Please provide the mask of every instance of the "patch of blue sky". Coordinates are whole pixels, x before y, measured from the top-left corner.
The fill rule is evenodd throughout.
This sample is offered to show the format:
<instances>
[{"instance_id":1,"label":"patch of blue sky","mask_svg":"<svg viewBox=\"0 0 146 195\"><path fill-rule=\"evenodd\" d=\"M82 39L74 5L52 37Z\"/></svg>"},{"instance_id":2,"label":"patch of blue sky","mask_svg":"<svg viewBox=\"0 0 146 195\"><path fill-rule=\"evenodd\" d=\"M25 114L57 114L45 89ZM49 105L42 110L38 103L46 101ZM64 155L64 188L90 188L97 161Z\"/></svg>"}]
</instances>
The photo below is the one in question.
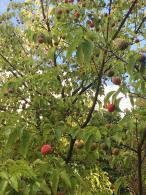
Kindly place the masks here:
<instances>
[{"instance_id":1,"label":"patch of blue sky","mask_svg":"<svg viewBox=\"0 0 146 195\"><path fill-rule=\"evenodd\" d=\"M8 5L11 1L9 0L0 0L0 14L4 13L7 9ZM25 0L12 0L12 2L19 3L17 2L22 2Z\"/></svg>"}]
</instances>

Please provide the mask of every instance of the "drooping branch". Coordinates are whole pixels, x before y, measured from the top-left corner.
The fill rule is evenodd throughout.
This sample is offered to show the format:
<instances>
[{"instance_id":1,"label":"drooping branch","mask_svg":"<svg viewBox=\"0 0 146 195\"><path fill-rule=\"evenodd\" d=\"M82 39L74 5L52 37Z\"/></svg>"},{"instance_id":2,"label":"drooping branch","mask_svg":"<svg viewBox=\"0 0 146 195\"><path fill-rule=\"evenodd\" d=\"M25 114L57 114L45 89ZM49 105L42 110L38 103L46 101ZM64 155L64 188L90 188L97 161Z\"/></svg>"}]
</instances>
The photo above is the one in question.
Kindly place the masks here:
<instances>
[{"instance_id":1,"label":"drooping branch","mask_svg":"<svg viewBox=\"0 0 146 195\"><path fill-rule=\"evenodd\" d=\"M78 95L81 95L82 94L91 87L93 87L91 86L95 83L93 82L92 82L85 87L83 87L81 91L80 91ZM76 104L74 103L76 102L78 98L77 97L73 100L72 104Z\"/></svg>"},{"instance_id":2,"label":"drooping branch","mask_svg":"<svg viewBox=\"0 0 146 195\"><path fill-rule=\"evenodd\" d=\"M120 144L120 146L125 148L129 149L129 150L134 152L137 153L137 150L133 148L128 145L124 144Z\"/></svg>"},{"instance_id":3,"label":"drooping branch","mask_svg":"<svg viewBox=\"0 0 146 195\"><path fill-rule=\"evenodd\" d=\"M11 68L13 68L13 70L11 70L12 74L16 77L18 77L18 75L20 76L23 76L23 74L17 70L16 70L15 66L1 52L0 55L5 62L8 63ZM14 71L16 71L18 73L16 74ZM19 74L17 75L17 74Z\"/></svg>"},{"instance_id":4,"label":"drooping branch","mask_svg":"<svg viewBox=\"0 0 146 195\"><path fill-rule=\"evenodd\" d=\"M144 17L141 22L137 29L136 29L135 33L137 34L141 28L146 19L146 17Z\"/></svg>"},{"instance_id":5,"label":"drooping branch","mask_svg":"<svg viewBox=\"0 0 146 195\"><path fill-rule=\"evenodd\" d=\"M76 89L72 92L72 96L76 95L80 89L84 88L83 87L84 79L81 83L81 85Z\"/></svg>"},{"instance_id":6,"label":"drooping branch","mask_svg":"<svg viewBox=\"0 0 146 195\"><path fill-rule=\"evenodd\" d=\"M120 32L127 19L131 13L135 6L138 0L135 0L132 4L130 8L125 16L122 21L120 25L115 33L112 38L112 40L114 40Z\"/></svg>"}]
</instances>

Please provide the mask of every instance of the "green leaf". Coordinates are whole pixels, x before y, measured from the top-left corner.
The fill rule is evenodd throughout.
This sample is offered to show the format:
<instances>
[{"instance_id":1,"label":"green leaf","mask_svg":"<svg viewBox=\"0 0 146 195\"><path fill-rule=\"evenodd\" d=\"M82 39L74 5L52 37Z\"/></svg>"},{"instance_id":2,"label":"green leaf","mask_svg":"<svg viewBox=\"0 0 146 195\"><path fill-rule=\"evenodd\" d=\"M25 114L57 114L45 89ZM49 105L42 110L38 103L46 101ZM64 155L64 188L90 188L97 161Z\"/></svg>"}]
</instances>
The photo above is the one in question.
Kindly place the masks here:
<instances>
[{"instance_id":1,"label":"green leaf","mask_svg":"<svg viewBox=\"0 0 146 195\"><path fill-rule=\"evenodd\" d=\"M113 94L112 98L112 102L116 102L117 100L116 99L120 92L120 88Z\"/></svg>"},{"instance_id":2,"label":"green leaf","mask_svg":"<svg viewBox=\"0 0 146 195\"><path fill-rule=\"evenodd\" d=\"M104 104L106 105L112 95L115 91L110 91L106 96L104 100Z\"/></svg>"},{"instance_id":3,"label":"green leaf","mask_svg":"<svg viewBox=\"0 0 146 195\"><path fill-rule=\"evenodd\" d=\"M0 178L8 180L7 179L9 178L7 172L1 171L0 174Z\"/></svg>"},{"instance_id":4,"label":"green leaf","mask_svg":"<svg viewBox=\"0 0 146 195\"><path fill-rule=\"evenodd\" d=\"M18 177L16 175L12 175L14 176L10 177L9 183L12 187L12 188L18 192Z\"/></svg>"},{"instance_id":5,"label":"green leaf","mask_svg":"<svg viewBox=\"0 0 146 195\"><path fill-rule=\"evenodd\" d=\"M1 195L5 195L5 193L8 183L8 181L2 180L0 183L0 193Z\"/></svg>"},{"instance_id":6,"label":"green leaf","mask_svg":"<svg viewBox=\"0 0 146 195\"><path fill-rule=\"evenodd\" d=\"M133 72L135 65L136 60L135 59L133 55L132 55L130 56L129 57L129 58L127 66L127 72L131 75Z\"/></svg>"},{"instance_id":7,"label":"green leaf","mask_svg":"<svg viewBox=\"0 0 146 195\"><path fill-rule=\"evenodd\" d=\"M71 131L72 138L77 138L75 137L81 136L82 132L82 130L78 127L73 127L72 126Z\"/></svg>"},{"instance_id":8,"label":"green leaf","mask_svg":"<svg viewBox=\"0 0 146 195\"><path fill-rule=\"evenodd\" d=\"M70 179L66 171L65 170L61 172L60 175L61 178L65 185L70 189L71 189L71 184Z\"/></svg>"},{"instance_id":9,"label":"green leaf","mask_svg":"<svg viewBox=\"0 0 146 195\"><path fill-rule=\"evenodd\" d=\"M145 92L145 82L143 80L141 83L141 88L142 92Z\"/></svg>"},{"instance_id":10,"label":"green leaf","mask_svg":"<svg viewBox=\"0 0 146 195\"><path fill-rule=\"evenodd\" d=\"M84 62L84 55L83 51L82 44L77 48L77 52L76 55L78 64L82 66Z\"/></svg>"},{"instance_id":11,"label":"green leaf","mask_svg":"<svg viewBox=\"0 0 146 195\"><path fill-rule=\"evenodd\" d=\"M98 33L97 33L93 31L88 30L85 35L85 39L88 39L94 41L97 39Z\"/></svg>"},{"instance_id":12,"label":"green leaf","mask_svg":"<svg viewBox=\"0 0 146 195\"><path fill-rule=\"evenodd\" d=\"M121 97L117 99L116 98L115 103L116 107L119 107L120 101L121 101L123 97Z\"/></svg>"},{"instance_id":13,"label":"green leaf","mask_svg":"<svg viewBox=\"0 0 146 195\"><path fill-rule=\"evenodd\" d=\"M84 56L84 61L87 65L90 61L93 53L94 45L92 41L90 41L86 40L86 41L82 43L82 49Z\"/></svg>"},{"instance_id":14,"label":"green leaf","mask_svg":"<svg viewBox=\"0 0 146 195\"><path fill-rule=\"evenodd\" d=\"M39 182L41 181L36 181L35 183L38 188L42 191L46 193L47 195L51 195L51 192L48 186L45 181L44 179L43 181Z\"/></svg>"},{"instance_id":15,"label":"green leaf","mask_svg":"<svg viewBox=\"0 0 146 195\"><path fill-rule=\"evenodd\" d=\"M93 143L94 137L93 135L90 135L87 140L85 146L87 152L91 151L90 150L91 144Z\"/></svg>"},{"instance_id":16,"label":"green leaf","mask_svg":"<svg viewBox=\"0 0 146 195\"><path fill-rule=\"evenodd\" d=\"M123 178L120 178L116 180L115 184L115 188L114 195L118 195L118 194L120 187L123 183Z\"/></svg>"},{"instance_id":17,"label":"green leaf","mask_svg":"<svg viewBox=\"0 0 146 195\"><path fill-rule=\"evenodd\" d=\"M36 193L31 193L30 188L29 186L25 186L25 188L23 192L23 195L30 195L31 194L36 195Z\"/></svg>"},{"instance_id":18,"label":"green leaf","mask_svg":"<svg viewBox=\"0 0 146 195\"><path fill-rule=\"evenodd\" d=\"M35 185L31 185L30 188L30 193L25 195L32 195L30 194L34 195L37 195L39 193L37 193L39 190L37 186ZM27 191L26 190L26 192L27 192Z\"/></svg>"},{"instance_id":19,"label":"green leaf","mask_svg":"<svg viewBox=\"0 0 146 195\"><path fill-rule=\"evenodd\" d=\"M7 147L9 147L15 143L18 137L19 138L20 138L22 134L23 130L23 128L22 128L16 127L18 128L13 129L10 134L7 142Z\"/></svg>"},{"instance_id":20,"label":"green leaf","mask_svg":"<svg viewBox=\"0 0 146 195\"><path fill-rule=\"evenodd\" d=\"M60 139L62 135L62 130L60 128L56 128L55 133L57 140L61 140Z\"/></svg>"},{"instance_id":21,"label":"green leaf","mask_svg":"<svg viewBox=\"0 0 146 195\"><path fill-rule=\"evenodd\" d=\"M25 158L27 153L28 152L29 146L31 142L32 138L32 133L28 132L29 131L24 131L23 134L22 138L21 136L20 148L20 152Z\"/></svg>"},{"instance_id":22,"label":"green leaf","mask_svg":"<svg viewBox=\"0 0 146 195\"><path fill-rule=\"evenodd\" d=\"M33 170L27 163L26 161L22 160L16 160L18 161L13 161L15 162L11 165L8 166L11 166L11 170L12 174L14 173L17 174L15 173L20 174L21 174L26 177L34 179L36 179L36 175Z\"/></svg>"},{"instance_id":23,"label":"green leaf","mask_svg":"<svg viewBox=\"0 0 146 195\"><path fill-rule=\"evenodd\" d=\"M82 41L82 33L80 30L79 32L75 32L75 34L70 34L70 45L67 50L67 53L66 58L68 59L73 53L74 52L75 52L77 47L79 46Z\"/></svg>"},{"instance_id":24,"label":"green leaf","mask_svg":"<svg viewBox=\"0 0 146 195\"><path fill-rule=\"evenodd\" d=\"M58 185L59 181L59 170L55 170L53 171L52 182L52 189L54 194L58 193L57 192Z\"/></svg>"},{"instance_id":25,"label":"green leaf","mask_svg":"<svg viewBox=\"0 0 146 195\"><path fill-rule=\"evenodd\" d=\"M47 54L48 59L52 59L53 60L54 59L55 47L51 47L53 48L49 48L48 55Z\"/></svg>"},{"instance_id":26,"label":"green leaf","mask_svg":"<svg viewBox=\"0 0 146 195\"><path fill-rule=\"evenodd\" d=\"M100 141L101 139L101 135L100 131L96 129L95 137L96 141Z\"/></svg>"}]
</instances>

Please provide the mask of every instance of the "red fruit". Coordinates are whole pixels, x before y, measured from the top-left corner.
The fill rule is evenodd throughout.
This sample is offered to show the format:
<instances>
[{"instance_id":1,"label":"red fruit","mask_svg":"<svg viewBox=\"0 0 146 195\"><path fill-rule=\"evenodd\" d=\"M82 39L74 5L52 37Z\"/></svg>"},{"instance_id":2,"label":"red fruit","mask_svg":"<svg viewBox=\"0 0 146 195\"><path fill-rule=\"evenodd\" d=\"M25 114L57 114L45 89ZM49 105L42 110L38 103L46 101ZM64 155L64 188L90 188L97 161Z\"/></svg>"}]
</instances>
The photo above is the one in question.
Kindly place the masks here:
<instances>
[{"instance_id":1,"label":"red fruit","mask_svg":"<svg viewBox=\"0 0 146 195\"><path fill-rule=\"evenodd\" d=\"M94 24L93 21L88 21L88 25L89 23L90 28L94 28Z\"/></svg>"},{"instance_id":2,"label":"red fruit","mask_svg":"<svg viewBox=\"0 0 146 195\"><path fill-rule=\"evenodd\" d=\"M120 85L121 83L121 78L119 77L113 77L112 79L112 83L116 85Z\"/></svg>"},{"instance_id":3,"label":"red fruit","mask_svg":"<svg viewBox=\"0 0 146 195\"><path fill-rule=\"evenodd\" d=\"M45 144L47 145L44 145L41 147L41 151L42 155L45 155L52 152L52 146L49 144Z\"/></svg>"},{"instance_id":4,"label":"red fruit","mask_svg":"<svg viewBox=\"0 0 146 195\"><path fill-rule=\"evenodd\" d=\"M64 3L68 3L68 0L64 0Z\"/></svg>"},{"instance_id":5,"label":"red fruit","mask_svg":"<svg viewBox=\"0 0 146 195\"><path fill-rule=\"evenodd\" d=\"M108 104L107 106L107 110L110 112L114 112L116 108L114 104Z\"/></svg>"}]
</instances>

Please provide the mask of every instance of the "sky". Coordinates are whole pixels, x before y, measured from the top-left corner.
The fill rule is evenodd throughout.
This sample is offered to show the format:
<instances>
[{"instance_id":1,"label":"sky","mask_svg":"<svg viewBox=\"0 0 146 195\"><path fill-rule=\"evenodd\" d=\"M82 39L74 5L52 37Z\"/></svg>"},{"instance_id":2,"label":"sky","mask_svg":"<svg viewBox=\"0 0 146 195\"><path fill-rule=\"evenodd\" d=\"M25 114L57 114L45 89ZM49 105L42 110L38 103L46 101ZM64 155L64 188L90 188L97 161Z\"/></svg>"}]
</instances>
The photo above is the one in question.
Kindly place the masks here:
<instances>
[{"instance_id":1,"label":"sky","mask_svg":"<svg viewBox=\"0 0 146 195\"><path fill-rule=\"evenodd\" d=\"M11 0L0 0L0 13L4 12L6 10L7 6L10 1Z\"/></svg>"},{"instance_id":2,"label":"sky","mask_svg":"<svg viewBox=\"0 0 146 195\"><path fill-rule=\"evenodd\" d=\"M11 0L0 0L0 13L4 12L5 11L6 11L8 5L10 1ZM14 0L16 1L12 0L15 2L20 2L22 0Z\"/></svg>"}]
</instances>

